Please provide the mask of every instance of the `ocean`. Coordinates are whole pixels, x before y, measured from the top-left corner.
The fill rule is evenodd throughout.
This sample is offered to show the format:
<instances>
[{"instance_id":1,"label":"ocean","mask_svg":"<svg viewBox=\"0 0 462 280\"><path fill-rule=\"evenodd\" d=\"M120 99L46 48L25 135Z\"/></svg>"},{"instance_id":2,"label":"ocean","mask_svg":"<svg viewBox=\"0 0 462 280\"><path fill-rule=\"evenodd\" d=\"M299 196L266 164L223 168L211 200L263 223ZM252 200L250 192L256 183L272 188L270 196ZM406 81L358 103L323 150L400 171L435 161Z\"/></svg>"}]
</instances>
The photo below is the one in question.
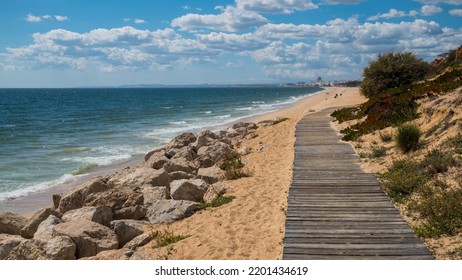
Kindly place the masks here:
<instances>
[{"instance_id":1,"label":"ocean","mask_svg":"<svg viewBox=\"0 0 462 280\"><path fill-rule=\"evenodd\" d=\"M139 157L153 148L168 143L174 136L187 131L196 132L202 129L214 130L241 119L276 110L286 107L300 99L318 92L321 88L285 88L277 87L231 88L105 88L89 89L85 88L71 89L0 89L0 201L19 197L31 192L43 190L58 184L69 183L99 167L113 165Z\"/></svg>"}]
</instances>

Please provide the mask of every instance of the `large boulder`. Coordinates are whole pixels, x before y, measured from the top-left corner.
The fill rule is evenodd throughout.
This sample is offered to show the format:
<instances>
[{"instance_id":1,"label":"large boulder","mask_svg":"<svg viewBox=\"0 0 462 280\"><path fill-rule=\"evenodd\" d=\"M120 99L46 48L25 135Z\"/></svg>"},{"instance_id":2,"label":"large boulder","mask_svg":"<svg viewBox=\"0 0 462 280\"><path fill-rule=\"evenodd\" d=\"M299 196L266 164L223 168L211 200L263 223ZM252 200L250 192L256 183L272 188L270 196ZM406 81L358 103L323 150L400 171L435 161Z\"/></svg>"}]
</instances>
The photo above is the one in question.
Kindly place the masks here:
<instances>
[{"instance_id":1,"label":"large boulder","mask_svg":"<svg viewBox=\"0 0 462 280\"><path fill-rule=\"evenodd\" d=\"M150 205L159 200L164 200L170 198L169 188L165 187L156 187L146 186L141 188L141 191L143 195L144 199L144 204L146 205Z\"/></svg>"},{"instance_id":2,"label":"large boulder","mask_svg":"<svg viewBox=\"0 0 462 280\"><path fill-rule=\"evenodd\" d=\"M196 141L196 139L197 139L195 135L191 133L184 133L174 138L167 146L167 150L175 148L178 149L180 149L187 146L192 143Z\"/></svg>"},{"instance_id":3,"label":"large boulder","mask_svg":"<svg viewBox=\"0 0 462 280\"><path fill-rule=\"evenodd\" d=\"M86 198L91 195L104 192L110 189L110 187L107 183L107 178L97 177L82 185L76 189L71 191L67 193L62 196L59 202L58 211L63 214L69 211L74 209L81 208L85 203Z\"/></svg>"},{"instance_id":4,"label":"large boulder","mask_svg":"<svg viewBox=\"0 0 462 280\"><path fill-rule=\"evenodd\" d=\"M71 210L65 213L62 218L62 222L68 222L80 219L84 219L98 223L105 226L109 226L110 223L113 219L113 214L111 208L104 206L89 206L77 209Z\"/></svg>"},{"instance_id":5,"label":"large boulder","mask_svg":"<svg viewBox=\"0 0 462 280\"><path fill-rule=\"evenodd\" d=\"M190 201L178 200L162 200L156 202L148 208L147 217L151 223L156 224L167 224L172 223L190 216L197 210L198 203Z\"/></svg>"},{"instance_id":6,"label":"large boulder","mask_svg":"<svg viewBox=\"0 0 462 280\"><path fill-rule=\"evenodd\" d=\"M100 252L107 250L117 249L119 244L116 234L109 228L94 222L85 219L81 219L59 224L54 228L53 236L67 236L71 238L76 245L76 257L78 258L94 256Z\"/></svg>"},{"instance_id":7,"label":"large boulder","mask_svg":"<svg viewBox=\"0 0 462 280\"><path fill-rule=\"evenodd\" d=\"M13 213L9 212L3 212L1 213L0 214L0 234L3 234L20 235L21 231L22 228L25 227L28 221L26 218L18 214Z\"/></svg>"},{"instance_id":8,"label":"large boulder","mask_svg":"<svg viewBox=\"0 0 462 280\"><path fill-rule=\"evenodd\" d=\"M184 158L180 157L177 157L179 158L172 159L164 165L164 169L169 173L180 171L191 174L196 170L195 166L190 163L193 163Z\"/></svg>"},{"instance_id":9,"label":"large boulder","mask_svg":"<svg viewBox=\"0 0 462 280\"><path fill-rule=\"evenodd\" d=\"M184 179L190 179L194 178L194 175L189 173L187 173L183 171L174 171L176 172L169 173L171 180L172 181Z\"/></svg>"},{"instance_id":10,"label":"large boulder","mask_svg":"<svg viewBox=\"0 0 462 280\"><path fill-rule=\"evenodd\" d=\"M163 147L159 147L157 148L156 148L150 151L144 156L145 162L147 162L150 158L153 155L163 151L164 154L165 152L165 148Z\"/></svg>"},{"instance_id":11,"label":"large boulder","mask_svg":"<svg viewBox=\"0 0 462 280\"><path fill-rule=\"evenodd\" d=\"M147 244L154 239L154 235L151 233L144 233L142 234L137 236L123 246L123 248L126 248L131 250L135 250L139 247L143 246Z\"/></svg>"},{"instance_id":12,"label":"large boulder","mask_svg":"<svg viewBox=\"0 0 462 280\"><path fill-rule=\"evenodd\" d=\"M204 180L198 179L191 179L189 180L178 180L171 183L170 193L172 198L176 200L186 200L190 201L201 202L203 197L209 186Z\"/></svg>"},{"instance_id":13,"label":"large boulder","mask_svg":"<svg viewBox=\"0 0 462 280\"><path fill-rule=\"evenodd\" d=\"M17 235L1 234L0 235L0 260L6 260L8 257L9 253L21 243L21 242L27 240Z\"/></svg>"},{"instance_id":14,"label":"large boulder","mask_svg":"<svg viewBox=\"0 0 462 280\"><path fill-rule=\"evenodd\" d=\"M213 184L221 180L223 176L223 172L220 168L215 165L212 166L207 168L202 168L198 169L197 177L203 180L209 184Z\"/></svg>"},{"instance_id":15,"label":"large boulder","mask_svg":"<svg viewBox=\"0 0 462 280\"><path fill-rule=\"evenodd\" d=\"M164 155L162 155L158 156L154 155L146 162L146 166L147 166L154 169L160 169L170 160Z\"/></svg>"},{"instance_id":16,"label":"large boulder","mask_svg":"<svg viewBox=\"0 0 462 280\"><path fill-rule=\"evenodd\" d=\"M38 226L51 215L58 216L56 217L61 217L61 214L55 210L51 208L44 208L46 209L41 209L34 213L34 215L29 219L27 223L21 230L21 236L25 238L33 238L34 235L37 230Z\"/></svg>"},{"instance_id":17,"label":"large boulder","mask_svg":"<svg viewBox=\"0 0 462 280\"><path fill-rule=\"evenodd\" d=\"M44 247L45 253L49 259L54 260L76 260L76 245L69 236L57 236L47 241Z\"/></svg>"},{"instance_id":18,"label":"large boulder","mask_svg":"<svg viewBox=\"0 0 462 280\"><path fill-rule=\"evenodd\" d=\"M131 220L115 220L111 222L110 226L117 236L119 241L119 248L122 248L125 244L133 239L138 236L144 233L143 229L147 224L146 222Z\"/></svg>"},{"instance_id":19,"label":"large boulder","mask_svg":"<svg viewBox=\"0 0 462 280\"><path fill-rule=\"evenodd\" d=\"M62 221L57 217L53 215L51 215L41 223L40 224L34 234L34 239L42 239L47 240L53 238L53 233L55 226L61 223Z\"/></svg>"},{"instance_id":20,"label":"large boulder","mask_svg":"<svg viewBox=\"0 0 462 280\"><path fill-rule=\"evenodd\" d=\"M147 208L143 205L136 205L134 206L130 206L115 210L114 213L114 219L120 220L123 219L129 219L136 220L144 218L146 216Z\"/></svg>"},{"instance_id":21,"label":"large boulder","mask_svg":"<svg viewBox=\"0 0 462 280\"><path fill-rule=\"evenodd\" d=\"M159 186L169 186L170 179L168 173L162 168L157 170L152 168L140 165L136 168L125 169L117 173L112 175L109 179L108 184L115 187L123 187L127 188L134 189L138 188L144 185Z\"/></svg>"},{"instance_id":22,"label":"large boulder","mask_svg":"<svg viewBox=\"0 0 462 280\"><path fill-rule=\"evenodd\" d=\"M193 161L196 157L197 159L197 153L188 146L189 147L185 147L174 152L176 153L171 157L171 160L182 158L186 160L187 161Z\"/></svg>"},{"instance_id":23,"label":"large boulder","mask_svg":"<svg viewBox=\"0 0 462 280\"><path fill-rule=\"evenodd\" d=\"M206 193L205 193L203 197L203 201L206 203L210 203L211 202L215 199L222 195L226 192L226 188L220 185L213 185L209 187Z\"/></svg>"},{"instance_id":24,"label":"large boulder","mask_svg":"<svg viewBox=\"0 0 462 280\"><path fill-rule=\"evenodd\" d=\"M114 188L105 192L91 195L86 198L84 204L86 206L105 206L110 207L114 211L124 208L132 206L143 205L144 201L144 197L139 189L134 190L129 188Z\"/></svg>"},{"instance_id":25,"label":"large boulder","mask_svg":"<svg viewBox=\"0 0 462 280\"><path fill-rule=\"evenodd\" d=\"M26 239L13 249L9 252L7 259L10 260L45 260L49 259L44 249L46 242L42 240L30 239Z\"/></svg>"},{"instance_id":26,"label":"large boulder","mask_svg":"<svg viewBox=\"0 0 462 280\"><path fill-rule=\"evenodd\" d=\"M198 151L198 158L195 160L201 168L206 168L210 167L214 165L219 165L219 163L228 157L234 152L232 148L227 144L220 141L215 141L212 145L201 147Z\"/></svg>"}]
</instances>

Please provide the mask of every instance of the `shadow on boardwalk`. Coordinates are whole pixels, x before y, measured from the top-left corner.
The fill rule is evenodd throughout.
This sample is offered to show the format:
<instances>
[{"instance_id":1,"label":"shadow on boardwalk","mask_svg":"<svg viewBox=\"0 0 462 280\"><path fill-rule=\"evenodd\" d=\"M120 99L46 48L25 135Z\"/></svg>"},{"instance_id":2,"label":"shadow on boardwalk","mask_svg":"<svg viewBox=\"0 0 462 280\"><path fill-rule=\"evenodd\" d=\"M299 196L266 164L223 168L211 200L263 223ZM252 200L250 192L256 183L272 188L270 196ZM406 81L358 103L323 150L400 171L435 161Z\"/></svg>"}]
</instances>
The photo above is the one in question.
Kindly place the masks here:
<instances>
[{"instance_id":1,"label":"shadow on boardwalk","mask_svg":"<svg viewBox=\"0 0 462 280\"><path fill-rule=\"evenodd\" d=\"M376 178L371 174L365 173L360 169L358 157L351 146L340 141L340 137L330 125L331 119L330 115L335 109L329 109L306 116L297 124L296 132L295 157L293 179L289 193L288 208L286 220L283 259L414 259L434 259L420 239L416 238L409 225L405 222L380 188Z\"/></svg>"}]
</instances>

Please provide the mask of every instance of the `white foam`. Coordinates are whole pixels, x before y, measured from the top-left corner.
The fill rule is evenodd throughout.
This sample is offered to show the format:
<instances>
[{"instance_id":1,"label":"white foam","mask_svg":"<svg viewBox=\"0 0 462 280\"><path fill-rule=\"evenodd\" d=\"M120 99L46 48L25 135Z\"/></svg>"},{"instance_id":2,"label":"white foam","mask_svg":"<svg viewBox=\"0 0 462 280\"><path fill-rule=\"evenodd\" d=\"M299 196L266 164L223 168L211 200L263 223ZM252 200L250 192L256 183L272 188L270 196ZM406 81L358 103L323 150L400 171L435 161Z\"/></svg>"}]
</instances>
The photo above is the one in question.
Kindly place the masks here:
<instances>
[{"instance_id":1,"label":"white foam","mask_svg":"<svg viewBox=\"0 0 462 280\"><path fill-rule=\"evenodd\" d=\"M25 184L21 184L17 190L10 191L2 193L0 193L0 201L12 199L27 195L28 194L44 190L56 185L69 183L77 181L79 175L64 174L58 179L46 182L30 185Z\"/></svg>"},{"instance_id":2,"label":"white foam","mask_svg":"<svg viewBox=\"0 0 462 280\"><path fill-rule=\"evenodd\" d=\"M171 121L173 122L169 122L169 124L178 125L184 125L189 123L185 121Z\"/></svg>"},{"instance_id":3,"label":"white foam","mask_svg":"<svg viewBox=\"0 0 462 280\"><path fill-rule=\"evenodd\" d=\"M239 111L248 111L253 110L253 107L244 107L242 108L237 108L234 110Z\"/></svg>"}]
</instances>

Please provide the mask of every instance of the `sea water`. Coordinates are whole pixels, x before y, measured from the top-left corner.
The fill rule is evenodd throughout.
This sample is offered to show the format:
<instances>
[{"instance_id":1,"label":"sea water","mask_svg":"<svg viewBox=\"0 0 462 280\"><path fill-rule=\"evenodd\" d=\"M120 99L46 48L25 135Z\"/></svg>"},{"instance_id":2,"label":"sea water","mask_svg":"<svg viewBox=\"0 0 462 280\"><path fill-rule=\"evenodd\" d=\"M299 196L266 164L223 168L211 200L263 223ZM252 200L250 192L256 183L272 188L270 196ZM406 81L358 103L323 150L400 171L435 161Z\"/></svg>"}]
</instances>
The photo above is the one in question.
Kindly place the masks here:
<instances>
[{"instance_id":1,"label":"sea water","mask_svg":"<svg viewBox=\"0 0 462 280\"><path fill-rule=\"evenodd\" d=\"M24 195L28 193L45 189L54 185L74 181L78 176L90 172L95 168L119 163L143 154L153 148L164 144L180 133L188 131L195 132L201 129L214 129L237 120L282 108L306 96L322 90L318 88L289 88L275 87L231 88L144 88L52 89L0 89L0 201Z\"/></svg>"}]
</instances>

